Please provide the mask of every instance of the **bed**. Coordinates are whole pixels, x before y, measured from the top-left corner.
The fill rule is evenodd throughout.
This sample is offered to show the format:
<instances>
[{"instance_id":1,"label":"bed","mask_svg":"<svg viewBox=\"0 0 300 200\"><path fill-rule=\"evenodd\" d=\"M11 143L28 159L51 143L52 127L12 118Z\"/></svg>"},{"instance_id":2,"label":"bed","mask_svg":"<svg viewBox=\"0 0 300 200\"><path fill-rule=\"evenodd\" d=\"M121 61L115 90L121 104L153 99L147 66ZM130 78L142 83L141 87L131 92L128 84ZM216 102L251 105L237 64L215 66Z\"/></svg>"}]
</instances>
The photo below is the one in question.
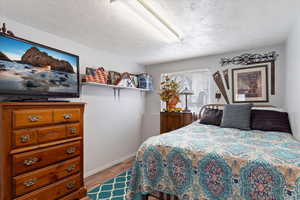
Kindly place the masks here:
<instances>
[{"instance_id":1,"label":"bed","mask_svg":"<svg viewBox=\"0 0 300 200\"><path fill-rule=\"evenodd\" d=\"M296 141L291 134L280 132L270 132L256 130L246 131L229 128L222 128L218 126L206 125L195 122L190 125L163 135L155 136L150 138L143 143L138 150L132 172L132 177L127 194L127 199L137 199L141 197L146 200L149 194L155 194L159 192L161 199L163 194L167 194L169 199L172 196L179 199L195 199L204 200L208 199L219 200L227 199L232 200L295 200L300 199L300 142Z\"/></svg>"}]
</instances>

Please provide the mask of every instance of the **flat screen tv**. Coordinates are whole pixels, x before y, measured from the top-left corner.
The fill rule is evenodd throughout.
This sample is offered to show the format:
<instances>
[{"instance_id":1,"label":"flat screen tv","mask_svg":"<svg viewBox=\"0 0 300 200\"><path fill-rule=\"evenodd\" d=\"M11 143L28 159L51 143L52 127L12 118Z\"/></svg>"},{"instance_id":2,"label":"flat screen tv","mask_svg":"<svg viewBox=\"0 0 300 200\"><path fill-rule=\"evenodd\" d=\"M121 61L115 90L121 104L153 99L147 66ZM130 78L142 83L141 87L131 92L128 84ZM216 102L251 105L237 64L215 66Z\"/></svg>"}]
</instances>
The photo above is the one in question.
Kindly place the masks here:
<instances>
[{"instance_id":1,"label":"flat screen tv","mask_svg":"<svg viewBox=\"0 0 300 200\"><path fill-rule=\"evenodd\" d=\"M59 97L64 98L79 97L79 57L75 55L59 50L19 38L10 36L0 33L0 95L10 95L27 98L28 96L36 98L55 98Z\"/></svg>"}]
</instances>

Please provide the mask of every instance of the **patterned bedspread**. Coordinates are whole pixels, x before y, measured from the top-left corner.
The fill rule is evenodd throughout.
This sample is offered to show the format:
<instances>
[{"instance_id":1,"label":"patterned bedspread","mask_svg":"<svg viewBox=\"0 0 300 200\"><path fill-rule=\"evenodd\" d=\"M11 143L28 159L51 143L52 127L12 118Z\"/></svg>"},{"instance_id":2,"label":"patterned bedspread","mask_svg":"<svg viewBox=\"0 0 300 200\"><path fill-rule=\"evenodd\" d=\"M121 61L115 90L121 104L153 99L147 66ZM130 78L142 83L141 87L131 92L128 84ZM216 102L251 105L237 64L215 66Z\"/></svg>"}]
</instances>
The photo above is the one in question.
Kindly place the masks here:
<instances>
[{"instance_id":1,"label":"patterned bedspread","mask_svg":"<svg viewBox=\"0 0 300 200\"><path fill-rule=\"evenodd\" d=\"M150 193L154 191L158 191L178 196L180 199L221 200L225 199L232 200L300 200L300 142L296 141L290 134L278 132L248 131L243 131L236 129L228 129L215 126L203 125L196 122L188 126L166 134L150 138L142 144L137 153L135 163L133 169L132 179L127 194L127 199L133 199L142 193Z\"/></svg>"}]
</instances>

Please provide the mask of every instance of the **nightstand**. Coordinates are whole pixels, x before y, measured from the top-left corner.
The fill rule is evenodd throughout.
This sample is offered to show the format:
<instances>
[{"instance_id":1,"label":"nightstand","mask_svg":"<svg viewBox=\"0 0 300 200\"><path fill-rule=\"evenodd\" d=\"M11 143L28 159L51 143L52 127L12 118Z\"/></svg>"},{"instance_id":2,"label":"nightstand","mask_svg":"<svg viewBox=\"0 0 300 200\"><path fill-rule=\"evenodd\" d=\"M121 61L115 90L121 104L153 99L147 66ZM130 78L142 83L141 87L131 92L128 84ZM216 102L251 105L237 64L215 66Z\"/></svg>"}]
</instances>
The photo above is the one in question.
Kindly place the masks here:
<instances>
[{"instance_id":1,"label":"nightstand","mask_svg":"<svg viewBox=\"0 0 300 200\"><path fill-rule=\"evenodd\" d=\"M192 123L193 121L193 113L191 112L161 112L160 115L160 132L161 134L175 130L188 125Z\"/></svg>"}]
</instances>

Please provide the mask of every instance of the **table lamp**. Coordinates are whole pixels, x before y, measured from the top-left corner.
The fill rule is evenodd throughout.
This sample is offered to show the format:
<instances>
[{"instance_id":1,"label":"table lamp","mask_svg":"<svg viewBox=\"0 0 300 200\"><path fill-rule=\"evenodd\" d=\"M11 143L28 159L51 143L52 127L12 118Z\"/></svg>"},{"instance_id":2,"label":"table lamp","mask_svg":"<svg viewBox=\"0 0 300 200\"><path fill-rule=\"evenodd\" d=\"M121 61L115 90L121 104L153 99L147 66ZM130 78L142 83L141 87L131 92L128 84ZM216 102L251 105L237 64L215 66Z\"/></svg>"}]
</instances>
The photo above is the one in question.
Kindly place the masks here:
<instances>
[{"instance_id":1,"label":"table lamp","mask_svg":"<svg viewBox=\"0 0 300 200\"><path fill-rule=\"evenodd\" d=\"M188 105L187 98L189 95L193 95L194 94L192 90L190 90L187 88L186 88L179 94L181 95L185 95L185 110L182 111L185 112L192 112L188 109Z\"/></svg>"}]
</instances>

